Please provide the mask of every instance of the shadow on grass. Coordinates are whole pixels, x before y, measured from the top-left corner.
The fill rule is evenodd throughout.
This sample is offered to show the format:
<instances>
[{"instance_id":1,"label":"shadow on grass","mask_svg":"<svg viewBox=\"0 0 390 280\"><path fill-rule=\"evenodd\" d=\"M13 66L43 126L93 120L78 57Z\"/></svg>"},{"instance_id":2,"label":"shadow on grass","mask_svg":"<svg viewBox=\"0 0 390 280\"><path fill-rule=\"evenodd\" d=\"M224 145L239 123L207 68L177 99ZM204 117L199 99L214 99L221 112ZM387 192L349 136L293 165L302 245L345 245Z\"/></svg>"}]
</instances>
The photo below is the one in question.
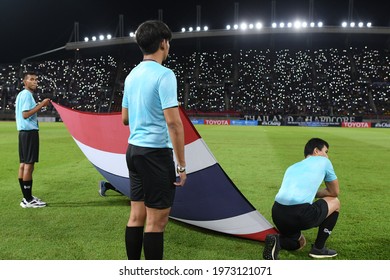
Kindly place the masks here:
<instances>
[{"instance_id":1,"label":"shadow on grass","mask_svg":"<svg viewBox=\"0 0 390 280\"><path fill-rule=\"evenodd\" d=\"M95 200L77 201L76 200L72 201L66 200L68 201L57 201L53 200L53 203L49 201L47 207L59 208L70 207L99 207L128 206L130 205L130 201L126 198L122 196L118 195L109 197L102 197Z\"/></svg>"}]
</instances>

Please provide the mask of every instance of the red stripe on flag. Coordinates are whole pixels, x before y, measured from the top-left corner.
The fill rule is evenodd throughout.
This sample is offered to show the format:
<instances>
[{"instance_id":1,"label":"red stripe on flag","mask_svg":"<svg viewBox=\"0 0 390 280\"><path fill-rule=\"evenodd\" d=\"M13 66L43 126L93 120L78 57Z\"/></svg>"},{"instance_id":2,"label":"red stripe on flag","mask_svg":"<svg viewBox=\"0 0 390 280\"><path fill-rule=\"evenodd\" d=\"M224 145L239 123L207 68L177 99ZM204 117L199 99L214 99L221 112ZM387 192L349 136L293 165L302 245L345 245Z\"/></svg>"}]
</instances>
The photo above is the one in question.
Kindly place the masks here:
<instances>
[{"instance_id":1,"label":"red stripe on flag","mask_svg":"<svg viewBox=\"0 0 390 280\"><path fill-rule=\"evenodd\" d=\"M97 114L98 113L83 112L71 109L52 102L53 106L55 107L70 133L75 139L86 145L99 150L114 153L125 154L128 144L129 130L128 126L124 126L122 123L121 113ZM182 120L185 132L185 143L186 145L200 138L200 136L185 113L183 109L180 108L180 116Z\"/></svg>"}]
</instances>

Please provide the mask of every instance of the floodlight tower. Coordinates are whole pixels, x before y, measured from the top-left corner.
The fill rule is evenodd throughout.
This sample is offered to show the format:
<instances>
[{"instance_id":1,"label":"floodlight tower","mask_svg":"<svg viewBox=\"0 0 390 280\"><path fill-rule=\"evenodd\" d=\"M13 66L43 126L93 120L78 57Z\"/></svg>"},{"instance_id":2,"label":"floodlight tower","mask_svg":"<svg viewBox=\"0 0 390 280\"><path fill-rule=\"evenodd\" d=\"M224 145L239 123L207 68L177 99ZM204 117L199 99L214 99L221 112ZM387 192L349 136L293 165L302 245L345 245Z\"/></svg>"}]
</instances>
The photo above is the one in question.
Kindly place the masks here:
<instances>
[{"instance_id":1,"label":"floodlight tower","mask_svg":"<svg viewBox=\"0 0 390 280\"><path fill-rule=\"evenodd\" d=\"M121 13L121 15L119 15L119 20L118 24L119 34L118 34L119 36L117 37L124 37L124 17Z\"/></svg>"},{"instance_id":2,"label":"floodlight tower","mask_svg":"<svg viewBox=\"0 0 390 280\"><path fill-rule=\"evenodd\" d=\"M350 25L353 20L354 1L355 0L349 0L348 13L348 25ZM346 39L346 47L349 47L350 45L350 34L347 34Z\"/></svg>"}]
</instances>

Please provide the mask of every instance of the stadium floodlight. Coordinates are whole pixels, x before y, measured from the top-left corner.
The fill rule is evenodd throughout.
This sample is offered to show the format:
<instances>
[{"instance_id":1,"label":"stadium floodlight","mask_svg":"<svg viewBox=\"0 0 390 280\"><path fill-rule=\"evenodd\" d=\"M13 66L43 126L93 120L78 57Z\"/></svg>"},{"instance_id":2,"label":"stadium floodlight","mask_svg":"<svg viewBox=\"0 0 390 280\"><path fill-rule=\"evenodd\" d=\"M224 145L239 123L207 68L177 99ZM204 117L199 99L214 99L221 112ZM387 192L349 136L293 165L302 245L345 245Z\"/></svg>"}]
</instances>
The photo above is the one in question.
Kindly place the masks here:
<instances>
[{"instance_id":1,"label":"stadium floodlight","mask_svg":"<svg viewBox=\"0 0 390 280\"><path fill-rule=\"evenodd\" d=\"M112 35L110 34L109 34L105 37L109 40L112 39Z\"/></svg>"},{"instance_id":2,"label":"stadium floodlight","mask_svg":"<svg viewBox=\"0 0 390 280\"><path fill-rule=\"evenodd\" d=\"M251 23L250 25L249 23L249 29L253 29L254 27L255 26Z\"/></svg>"},{"instance_id":3,"label":"stadium floodlight","mask_svg":"<svg viewBox=\"0 0 390 280\"><path fill-rule=\"evenodd\" d=\"M104 40L105 36L104 38L104 35L99 35L99 40Z\"/></svg>"},{"instance_id":4,"label":"stadium floodlight","mask_svg":"<svg viewBox=\"0 0 390 280\"><path fill-rule=\"evenodd\" d=\"M370 22L368 22L367 25L367 27L370 27L368 28L372 27L372 23Z\"/></svg>"},{"instance_id":5,"label":"stadium floodlight","mask_svg":"<svg viewBox=\"0 0 390 280\"><path fill-rule=\"evenodd\" d=\"M238 28L238 24L234 24L234 29L237 30Z\"/></svg>"},{"instance_id":6,"label":"stadium floodlight","mask_svg":"<svg viewBox=\"0 0 390 280\"><path fill-rule=\"evenodd\" d=\"M92 39L92 41L96 41L97 37L96 39L96 36L93 36Z\"/></svg>"},{"instance_id":7,"label":"stadium floodlight","mask_svg":"<svg viewBox=\"0 0 390 280\"><path fill-rule=\"evenodd\" d=\"M355 22L351 22L350 25L350 27L353 27L351 28L355 27Z\"/></svg>"},{"instance_id":8,"label":"stadium floodlight","mask_svg":"<svg viewBox=\"0 0 390 280\"><path fill-rule=\"evenodd\" d=\"M240 29L242 30L246 30L248 27L247 23L243 22L242 24L241 22Z\"/></svg>"},{"instance_id":9,"label":"stadium floodlight","mask_svg":"<svg viewBox=\"0 0 390 280\"><path fill-rule=\"evenodd\" d=\"M189 27L188 31L191 32L193 31L193 27Z\"/></svg>"},{"instance_id":10,"label":"stadium floodlight","mask_svg":"<svg viewBox=\"0 0 390 280\"><path fill-rule=\"evenodd\" d=\"M311 22L310 25L310 27L313 27L311 28L315 27L315 23L313 22Z\"/></svg>"},{"instance_id":11,"label":"stadium floodlight","mask_svg":"<svg viewBox=\"0 0 390 280\"><path fill-rule=\"evenodd\" d=\"M347 27L348 23L347 25L347 22L342 22L342 26L343 28Z\"/></svg>"},{"instance_id":12,"label":"stadium floodlight","mask_svg":"<svg viewBox=\"0 0 390 280\"><path fill-rule=\"evenodd\" d=\"M318 27L321 28L323 27L323 22L321 21L319 22L318 23Z\"/></svg>"},{"instance_id":13,"label":"stadium floodlight","mask_svg":"<svg viewBox=\"0 0 390 280\"><path fill-rule=\"evenodd\" d=\"M307 28L308 24L308 23L304 21L303 23L302 21L302 28Z\"/></svg>"},{"instance_id":14,"label":"stadium floodlight","mask_svg":"<svg viewBox=\"0 0 390 280\"><path fill-rule=\"evenodd\" d=\"M256 24L256 29L261 29L262 27L262 23L258 22Z\"/></svg>"},{"instance_id":15,"label":"stadium floodlight","mask_svg":"<svg viewBox=\"0 0 390 280\"><path fill-rule=\"evenodd\" d=\"M290 22L288 22L287 25L288 28L292 28L293 24Z\"/></svg>"},{"instance_id":16,"label":"stadium floodlight","mask_svg":"<svg viewBox=\"0 0 390 280\"><path fill-rule=\"evenodd\" d=\"M135 37L135 33L134 32L130 32L129 35L131 37Z\"/></svg>"},{"instance_id":17,"label":"stadium floodlight","mask_svg":"<svg viewBox=\"0 0 390 280\"><path fill-rule=\"evenodd\" d=\"M285 23L284 22L280 22L279 25L280 28L284 28L285 27Z\"/></svg>"},{"instance_id":18,"label":"stadium floodlight","mask_svg":"<svg viewBox=\"0 0 390 280\"><path fill-rule=\"evenodd\" d=\"M204 26L203 30L206 31L210 30L209 29L209 27L208 26Z\"/></svg>"},{"instance_id":19,"label":"stadium floodlight","mask_svg":"<svg viewBox=\"0 0 390 280\"><path fill-rule=\"evenodd\" d=\"M181 28L181 32L185 32L187 30L184 28L185 27Z\"/></svg>"},{"instance_id":20,"label":"stadium floodlight","mask_svg":"<svg viewBox=\"0 0 390 280\"><path fill-rule=\"evenodd\" d=\"M294 23L294 28L296 29L300 29L302 25L302 23L298 20L297 19Z\"/></svg>"},{"instance_id":21,"label":"stadium floodlight","mask_svg":"<svg viewBox=\"0 0 390 280\"><path fill-rule=\"evenodd\" d=\"M88 42L89 40L89 38L88 37L84 37L84 42Z\"/></svg>"},{"instance_id":22,"label":"stadium floodlight","mask_svg":"<svg viewBox=\"0 0 390 280\"><path fill-rule=\"evenodd\" d=\"M196 29L196 31L201 31L201 27L199 26L197 26Z\"/></svg>"},{"instance_id":23,"label":"stadium floodlight","mask_svg":"<svg viewBox=\"0 0 390 280\"><path fill-rule=\"evenodd\" d=\"M364 27L364 23L363 22L359 22L358 25L359 29L360 28Z\"/></svg>"},{"instance_id":24,"label":"stadium floodlight","mask_svg":"<svg viewBox=\"0 0 390 280\"><path fill-rule=\"evenodd\" d=\"M276 28L277 26L277 24L276 23L272 23L272 28Z\"/></svg>"},{"instance_id":25,"label":"stadium floodlight","mask_svg":"<svg viewBox=\"0 0 390 280\"><path fill-rule=\"evenodd\" d=\"M228 25L226 25L226 29L229 30L231 29L231 27L228 23Z\"/></svg>"}]
</instances>

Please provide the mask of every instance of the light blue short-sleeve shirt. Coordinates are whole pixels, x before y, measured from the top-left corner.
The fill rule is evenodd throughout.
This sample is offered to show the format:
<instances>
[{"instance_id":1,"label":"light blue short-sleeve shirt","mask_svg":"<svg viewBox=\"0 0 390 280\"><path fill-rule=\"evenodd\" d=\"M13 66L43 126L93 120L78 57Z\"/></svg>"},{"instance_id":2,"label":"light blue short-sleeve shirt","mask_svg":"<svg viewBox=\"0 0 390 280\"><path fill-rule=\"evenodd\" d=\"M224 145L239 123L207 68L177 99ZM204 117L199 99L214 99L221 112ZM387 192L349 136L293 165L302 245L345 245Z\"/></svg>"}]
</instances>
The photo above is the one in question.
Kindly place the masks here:
<instances>
[{"instance_id":1,"label":"light blue short-sleeve shirt","mask_svg":"<svg viewBox=\"0 0 390 280\"><path fill-rule=\"evenodd\" d=\"M35 107L36 107L36 103L33 96L31 92L26 89L24 89L17 95L15 107L15 116L17 128L18 131L23 130L39 130L37 115L36 113L26 119L23 118L23 112L25 111L29 111Z\"/></svg>"},{"instance_id":2,"label":"light blue short-sleeve shirt","mask_svg":"<svg viewBox=\"0 0 390 280\"><path fill-rule=\"evenodd\" d=\"M332 163L328 158L320 156L309 156L303 160L292 165L286 171L280 188L275 198L275 201L284 205L293 205L307 203L312 203L319 188L323 181L329 182L337 179Z\"/></svg>"},{"instance_id":3,"label":"light blue short-sleeve shirt","mask_svg":"<svg viewBox=\"0 0 390 280\"><path fill-rule=\"evenodd\" d=\"M163 111L165 109L178 106L177 93L177 82L173 71L154 61L143 61L132 70L125 80L124 91L122 106L128 109L130 135L128 141L130 144L142 147L157 148L172 148L172 145Z\"/></svg>"}]
</instances>

